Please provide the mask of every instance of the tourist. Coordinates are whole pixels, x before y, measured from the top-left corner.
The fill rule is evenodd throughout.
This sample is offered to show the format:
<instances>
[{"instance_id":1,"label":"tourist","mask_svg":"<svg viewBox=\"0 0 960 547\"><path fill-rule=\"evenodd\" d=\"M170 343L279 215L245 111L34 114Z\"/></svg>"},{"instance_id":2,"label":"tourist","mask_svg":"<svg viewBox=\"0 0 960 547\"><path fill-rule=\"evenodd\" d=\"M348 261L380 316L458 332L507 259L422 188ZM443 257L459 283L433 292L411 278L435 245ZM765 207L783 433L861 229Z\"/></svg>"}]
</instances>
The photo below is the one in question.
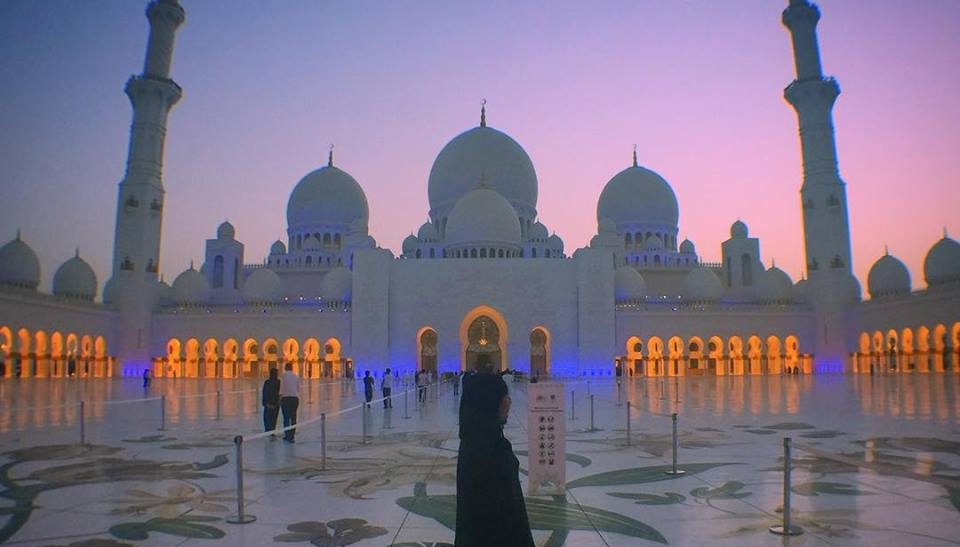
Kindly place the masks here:
<instances>
[{"instance_id":1,"label":"tourist","mask_svg":"<svg viewBox=\"0 0 960 547\"><path fill-rule=\"evenodd\" d=\"M263 422L265 431L274 431L276 427L279 410L280 398L280 382L278 378L278 372L276 368L269 369L269 378L264 381L262 389ZM270 437L274 441L275 435Z\"/></svg>"},{"instance_id":2,"label":"tourist","mask_svg":"<svg viewBox=\"0 0 960 547\"><path fill-rule=\"evenodd\" d=\"M373 398L374 384L374 379L371 375L369 370L366 370L363 378L365 401L368 407Z\"/></svg>"},{"instance_id":3,"label":"tourist","mask_svg":"<svg viewBox=\"0 0 960 547\"><path fill-rule=\"evenodd\" d=\"M453 394L455 398L459 395L461 376L460 370L454 373L453 382Z\"/></svg>"},{"instance_id":4,"label":"tourist","mask_svg":"<svg viewBox=\"0 0 960 547\"><path fill-rule=\"evenodd\" d=\"M500 375L495 374L488 355L480 355L476 364L477 373L464 375L459 417L460 444L457 465L457 494L455 540L455 547L505 546L518 547L534 547L519 478L519 460L514 456L511 444L503 435L503 427L508 417L511 403L506 383Z\"/></svg>"},{"instance_id":5,"label":"tourist","mask_svg":"<svg viewBox=\"0 0 960 547\"><path fill-rule=\"evenodd\" d=\"M299 404L299 395L300 379L292 370L292 363L288 362L285 365L285 371L282 376L279 390L280 400L280 407L283 417L284 437L284 441L291 443L295 443L295 429L285 429L288 427L296 425L296 416Z\"/></svg>"},{"instance_id":6,"label":"tourist","mask_svg":"<svg viewBox=\"0 0 960 547\"><path fill-rule=\"evenodd\" d=\"M421 403L425 403L426 399L427 386L426 372L421 370L416 373L415 379L416 387L417 385L418 401Z\"/></svg>"},{"instance_id":7,"label":"tourist","mask_svg":"<svg viewBox=\"0 0 960 547\"><path fill-rule=\"evenodd\" d=\"M145 368L142 376L143 380L142 386L145 390L149 388L151 380L151 374L149 368Z\"/></svg>"},{"instance_id":8,"label":"tourist","mask_svg":"<svg viewBox=\"0 0 960 547\"><path fill-rule=\"evenodd\" d=\"M392 402L391 395L393 383L393 378L391 374L391 368L386 368L381 384L382 395L384 399L383 402L384 408L392 408Z\"/></svg>"}]
</instances>

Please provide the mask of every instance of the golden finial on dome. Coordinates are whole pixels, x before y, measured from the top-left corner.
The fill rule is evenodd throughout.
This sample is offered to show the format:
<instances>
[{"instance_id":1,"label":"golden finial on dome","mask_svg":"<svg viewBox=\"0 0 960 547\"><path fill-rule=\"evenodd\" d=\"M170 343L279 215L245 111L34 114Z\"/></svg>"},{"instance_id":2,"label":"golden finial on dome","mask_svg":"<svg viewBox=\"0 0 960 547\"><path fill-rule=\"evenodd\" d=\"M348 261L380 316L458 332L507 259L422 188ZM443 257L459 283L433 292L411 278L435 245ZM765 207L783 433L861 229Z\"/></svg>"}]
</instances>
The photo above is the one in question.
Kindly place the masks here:
<instances>
[{"instance_id":1,"label":"golden finial on dome","mask_svg":"<svg viewBox=\"0 0 960 547\"><path fill-rule=\"evenodd\" d=\"M485 98L483 98L481 104L481 116L480 127L486 127L486 121L485 108L486 102L487 102Z\"/></svg>"},{"instance_id":2,"label":"golden finial on dome","mask_svg":"<svg viewBox=\"0 0 960 547\"><path fill-rule=\"evenodd\" d=\"M333 160L334 144L330 144L329 146L328 159L328 167L333 167Z\"/></svg>"},{"instance_id":3,"label":"golden finial on dome","mask_svg":"<svg viewBox=\"0 0 960 547\"><path fill-rule=\"evenodd\" d=\"M637 167L638 166L637 155L637 146L635 143L633 146L633 152L632 157L633 163L633 167Z\"/></svg>"}]
</instances>

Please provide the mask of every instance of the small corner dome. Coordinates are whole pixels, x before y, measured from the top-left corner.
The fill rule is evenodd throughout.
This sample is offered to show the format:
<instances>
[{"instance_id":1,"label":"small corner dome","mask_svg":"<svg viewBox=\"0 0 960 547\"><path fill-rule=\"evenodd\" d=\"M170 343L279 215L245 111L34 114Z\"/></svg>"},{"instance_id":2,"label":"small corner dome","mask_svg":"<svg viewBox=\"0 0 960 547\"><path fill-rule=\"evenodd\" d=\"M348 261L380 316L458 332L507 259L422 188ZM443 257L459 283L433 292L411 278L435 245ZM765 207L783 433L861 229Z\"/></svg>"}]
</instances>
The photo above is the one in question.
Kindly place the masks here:
<instances>
[{"instance_id":1,"label":"small corner dome","mask_svg":"<svg viewBox=\"0 0 960 547\"><path fill-rule=\"evenodd\" d=\"M271 245L270 250L270 255L284 255L287 251L286 246L281 240L277 240Z\"/></svg>"},{"instance_id":2,"label":"small corner dome","mask_svg":"<svg viewBox=\"0 0 960 547\"><path fill-rule=\"evenodd\" d=\"M731 238L736 239L743 239L747 238L749 233L747 225L742 221L738 219L737 221L732 224L730 230L730 234Z\"/></svg>"},{"instance_id":3,"label":"small corner dome","mask_svg":"<svg viewBox=\"0 0 960 547\"><path fill-rule=\"evenodd\" d=\"M456 202L448 217L446 232L446 243L451 246L476 244L481 245L504 245L519 246L521 239L521 230L517 213L507 200L496 191L488 187L482 186L473 190Z\"/></svg>"},{"instance_id":4,"label":"small corner dome","mask_svg":"<svg viewBox=\"0 0 960 547\"><path fill-rule=\"evenodd\" d=\"M39 284L40 276L40 265L37 255L28 244L22 241L18 232L17 237L0 248L0 284L10 285L35 290Z\"/></svg>"},{"instance_id":5,"label":"small corner dome","mask_svg":"<svg viewBox=\"0 0 960 547\"><path fill-rule=\"evenodd\" d=\"M221 223L217 229L217 239L224 240L233 240L235 237L235 227L228 221L224 221L226 222Z\"/></svg>"},{"instance_id":6,"label":"small corner dome","mask_svg":"<svg viewBox=\"0 0 960 547\"><path fill-rule=\"evenodd\" d=\"M683 254L695 254L696 252L695 246L693 242L688 239L684 239L681 243L679 247L679 252Z\"/></svg>"},{"instance_id":7,"label":"small corner dome","mask_svg":"<svg viewBox=\"0 0 960 547\"><path fill-rule=\"evenodd\" d=\"M438 234L436 229L431 222L425 222L419 229L417 234L417 238L421 241L434 241L438 240Z\"/></svg>"},{"instance_id":8,"label":"small corner dome","mask_svg":"<svg viewBox=\"0 0 960 547\"><path fill-rule=\"evenodd\" d=\"M706 267L701 266L694 269L689 272L684 279L681 290L681 295L684 300L695 302L710 302L720 300L723 293L723 288L720 280L712 270Z\"/></svg>"},{"instance_id":9,"label":"small corner dome","mask_svg":"<svg viewBox=\"0 0 960 547\"><path fill-rule=\"evenodd\" d=\"M248 304L271 304L280 301L283 295L283 285L281 279L274 271L267 268L257 268L245 280L242 290L243 301Z\"/></svg>"},{"instance_id":10,"label":"small corner dome","mask_svg":"<svg viewBox=\"0 0 960 547\"><path fill-rule=\"evenodd\" d=\"M946 236L933 245L926 255L924 262L924 273L928 288L960 281L960 243Z\"/></svg>"},{"instance_id":11,"label":"small corner dome","mask_svg":"<svg viewBox=\"0 0 960 547\"><path fill-rule=\"evenodd\" d=\"M621 266L616 269L614 282L615 286L615 298L617 302L637 300L641 300L645 298L647 293L645 281L639 272L631 266Z\"/></svg>"},{"instance_id":12,"label":"small corner dome","mask_svg":"<svg viewBox=\"0 0 960 547\"><path fill-rule=\"evenodd\" d=\"M94 272L90 265L76 254L61 265L55 273L52 286L54 295L69 298L93 301L97 292L98 283Z\"/></svg>"},{"instance_id":13,"label":"small corner dome","mask_svg":"<svg viewBox=\"0 0 960 547\"><path fill-rule=\"evenodd\" d=\"M210 288L206 278L198 271L192 267L178 275L172 286L173 292L174 302L179 305L200 305L204 304L209 300Z\"/></svg>"},{"instance_id":14,"label":"small corner dome","mask_svg":"<svg viewBox=\"0 0 960 547\"><path fill-rule=\"evenodd\" d=\"M636 223L654 225L673 228L677 228L679 212L677 199L672 189L665 179L654 171L638 166L630 166L614 176L605 186L598 201L597 219L610 218L617 226Z\"/></svg>"},{"instance_id":15,"label":"small corner dome","mask_svg":"<svg viewBox=\"0 0 960 547\"><path fill-rule=\"evenodd\" d=\"M350 301L352 296L352 273L347 269L343 267L337 267L330 270L324 277L321 283L320 293L322 298L327 301L339 302Z\"/></svg>"},{"instance_id":16,"label":"small corner dome","mask_svg":"<svg viewBox=\"0 0 960 547\"><path fill-rule=\"evenodd\" d=\"M808 281L804 278L801 278L794 286L793 292L795 300L802 302L806 302L806 293Z\"/></svg>"},{"instance_id":17,"label":"small corner dome","mask_svg":"<svg viewBox=\"0 0 960 547\"><path fill-rule=\"evenodd\" d=\"M366 197L360 185L351 175L336 167L328 165L309 173L298 182L290 196L287 207L287 222L290 229L307 228L319 224L337 224L349 227L358 220L366 224L368 220L368 205Z\"/></svg>"},{"instance_id":18,"label":"small corner dome","mask_svg":"<svg viewBox=\"0 0 960 547\"><path fill-rule=\"evenodd\" d=\"M534 210L537 202L538 184L533 164L525 151L513 138L498 130L483 125L465 131L446 144L433 163L428 182L428 196L431 209L442 209L452 207L475 188L476 182L484 177L489 187L495 190L513 205Z\"/></svg>"},{"instance_id":19,"label":"small corner dome","mask_svg":"<svg viewBox=\"0 0 960 547\"><path fill-rule=\"evenodd\" d=\"M871 298L900 294L908 294L911 290L910 274L903 262L891 255L885 254L873 264L869 271L867 280L868 290Z\"/></svg>"},{"instance_id":20,"label":"small corner dome","mask_svg":"<svg viewBox=\"0 0 960 547\"><path fill-rule=\"evenodd\" d=\"M756 289L757 300L764 302L788 302L793 300L793 283L788 274L776 266L772 266L760 275Z\"/></svg>"},{"instance_id":21,"label":"small corner dome","mask_svg":"<svg viewBox=\"0 0 960 547\"><path fill-rule=\"evenodd\" d=\"M558 250L562 252L564 248L564 242L560 237L553 233L547 240L548 247L552 249Z\"/></svg>"},{"instance_id":22,"label":"small corner dome","mask_svg":"<svg viewBox=\"0 0 960 547\"><path fill-rule=\"evenodd\" d=\"M419 245L419 239L415 236L411 234L404 239L402 243L402 254L411 254L415 252Z\"/></svg>"},{"instance_id":23,"label":"small corner dome","mask_svg":"<svg viewBox=\"0 0 960 547\"><path fill-rule=\"evenodd\" d=\"M644 250L660 250L664 248L664 244L662 239L657 235L653 235L645 240L644 245Z\"/></svg>"},{"instance_id":24,"label":"small corner dome","mask_svg":"<svg viewBox=\"0 0 960 547\"><path fill-rule=\"evenodd\" d=\"M530 239L537 240L544 240L549 237L549 233L545 225L538 221L539 222L534 223L530 230Z\"/></svg>"}]
</instances>

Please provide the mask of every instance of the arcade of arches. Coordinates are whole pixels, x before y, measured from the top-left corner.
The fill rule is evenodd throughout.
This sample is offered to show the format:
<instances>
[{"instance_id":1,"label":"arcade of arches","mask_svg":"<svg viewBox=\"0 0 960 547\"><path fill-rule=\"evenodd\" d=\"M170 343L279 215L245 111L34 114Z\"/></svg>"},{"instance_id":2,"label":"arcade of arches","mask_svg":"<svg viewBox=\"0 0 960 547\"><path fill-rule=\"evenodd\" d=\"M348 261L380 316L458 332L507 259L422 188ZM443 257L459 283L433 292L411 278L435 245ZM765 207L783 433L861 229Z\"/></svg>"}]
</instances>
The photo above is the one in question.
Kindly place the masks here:
<instances>
[{"instance_id":1,"label":"arcade of arches","mask_svg":"<svg viewBox=\"0 0 960 547\"><path fill-rule=\"evenodd\" d=\"M916 328L890 329L884 331L860 332L858 351L852 355L854 372L866 373L915 372L925 373L934 372L960 372L960 321L950 326L939 324L932 326L922 325Z\"/></svg>"},{"instance_id":2,"label":"arcade of arches","mask_svg":"<svg viewBox=\"0 0 960 547\"><path fill-rule=\"evenodd\" d=\"M292 363L294 372L301 376L311 378L353 377L353 360L341 355L341 342L336 338L329 338L322 345L317 338L309 338L301 342L291 337L281 342L271 337L259 342L251 337L241 341L232 338L222 341L210 338L202 342L196 338L190 338L183 342L178 338L172 338L167 342L166 357L154 359L153 373L157 377L204 377L208 378L267 377L270 368L280 368L286 363Z\"/></svg>"},{"instance_id":3,"label":"arcade of arches","mask_svg":"<svg viewBox=\"0 0 960 547\"><path fill-rule=\"evenodd\" d=\"M630 337L626 344L626 355L618 359L620 366L626 366L625 374L643 376L724 375L797 374L812 374L812 356L800 352L799 339L794 335L789 335L782 339L773 335L764 338L754 335L744 339L738 336L731 336L725 340L717 335L706 339L696 336L685 339L675 336L667 340L654 336L645 340L636 336Z\"/></svg>"},{"instance_id":4,"label":"arcade of arches","mask_svg":"<svg viewBox=\"0 0 960 547\"><path fill-rule=\"evenodd\" d=\"M90 334L64 333L57 331L48 332L44 330L31 331L25 328L14 330L3 324L0 328L0 378L18 377L23 378L68 377L72 376L87 377L108 377L113 375L113 360L108 354L105 336Z\"/></svg>"}]
</instances>

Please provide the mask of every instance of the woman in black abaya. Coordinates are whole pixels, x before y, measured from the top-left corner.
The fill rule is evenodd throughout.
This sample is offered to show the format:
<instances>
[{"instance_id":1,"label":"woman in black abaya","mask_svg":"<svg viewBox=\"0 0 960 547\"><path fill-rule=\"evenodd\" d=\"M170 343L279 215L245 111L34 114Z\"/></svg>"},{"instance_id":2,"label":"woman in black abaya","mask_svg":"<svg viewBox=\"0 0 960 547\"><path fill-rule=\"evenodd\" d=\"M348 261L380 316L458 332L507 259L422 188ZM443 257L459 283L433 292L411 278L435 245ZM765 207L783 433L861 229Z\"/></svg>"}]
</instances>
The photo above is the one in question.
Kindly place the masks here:
<instances>
[{"instance_id":1,"label":"woman in black abaya","mask_svg":"<svg viewBox=\"0 0 960 547\"><path fill-rule=\"evenodd\" d=\"M519 478L519 462L513 453L511 443L503 436L503 427L509 413L511 403L504 380L492 371L492 365L486 355L480 355L477 361L477 372L464 375L460 410L460 446L457 467L457 505L455 547L534 547Z\"/></svg>"}]
</instances>

